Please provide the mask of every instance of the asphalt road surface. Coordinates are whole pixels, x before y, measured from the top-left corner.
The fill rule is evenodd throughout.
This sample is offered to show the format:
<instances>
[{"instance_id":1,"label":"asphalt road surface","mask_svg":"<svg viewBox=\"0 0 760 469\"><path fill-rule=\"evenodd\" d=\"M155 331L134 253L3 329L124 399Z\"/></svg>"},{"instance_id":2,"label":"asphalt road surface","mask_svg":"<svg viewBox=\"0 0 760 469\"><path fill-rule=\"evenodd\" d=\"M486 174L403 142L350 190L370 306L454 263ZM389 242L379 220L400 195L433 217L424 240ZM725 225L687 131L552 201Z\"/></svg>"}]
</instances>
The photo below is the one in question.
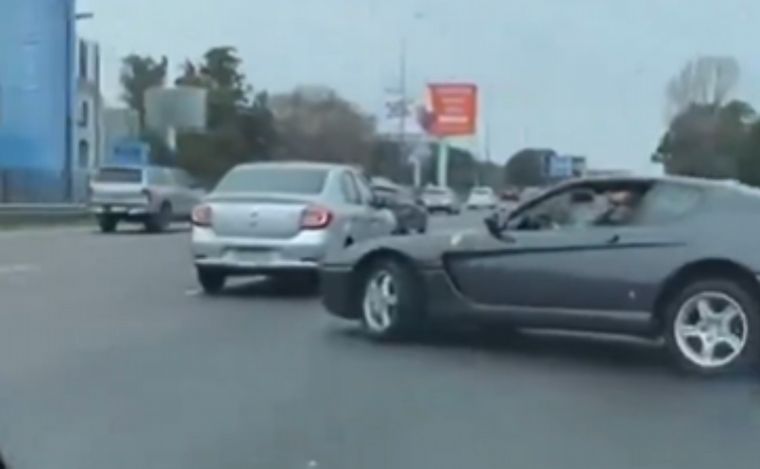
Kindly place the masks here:
<instances>
[{"instance_id":1,"label":"asphalt road surface","mask_svg":"<svg viewBox=\"0 0 760 469\"><path fill-rule=\"evenodd\" d=\"M632 341L525 333L511 338L499 331L451 332L414 345L392 346L369 343L352 325L327 317L315 297L291 295L266 282L242 283L217 299L199 295L190 265L187 231L157 236L134 232L105 236L86 229L0 234L0 448L16 469L206 469L215 468L434 469L571 468L585 469L757 467L760 454L760 376L708 382L681 377L668 367L657 347ZM480 225L477 215L435 218L436 230Z\"/></svg>"}]
</instances>

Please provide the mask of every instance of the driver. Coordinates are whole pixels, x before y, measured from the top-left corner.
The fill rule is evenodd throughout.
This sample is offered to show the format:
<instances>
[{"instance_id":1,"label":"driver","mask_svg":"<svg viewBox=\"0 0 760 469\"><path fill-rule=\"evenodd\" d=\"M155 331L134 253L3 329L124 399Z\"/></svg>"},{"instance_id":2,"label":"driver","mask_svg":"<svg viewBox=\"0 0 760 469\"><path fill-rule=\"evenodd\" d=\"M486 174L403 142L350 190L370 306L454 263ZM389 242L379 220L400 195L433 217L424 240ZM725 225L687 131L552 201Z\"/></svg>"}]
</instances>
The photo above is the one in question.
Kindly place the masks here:
<instances>
[{"instance_id":1,"label":"driver","mask_svg":"<svg viewBox=\"0 0 760 469\"><path fill-rule=\"evenodd\" d=\"M606 224L617 225L626 224L632 220L636 207L638 206L639 198L637 193L631 190L612 191L608 195L608 201L609 207L605 213L600 217L599 224Z\"/></svg>"}]
</instances>

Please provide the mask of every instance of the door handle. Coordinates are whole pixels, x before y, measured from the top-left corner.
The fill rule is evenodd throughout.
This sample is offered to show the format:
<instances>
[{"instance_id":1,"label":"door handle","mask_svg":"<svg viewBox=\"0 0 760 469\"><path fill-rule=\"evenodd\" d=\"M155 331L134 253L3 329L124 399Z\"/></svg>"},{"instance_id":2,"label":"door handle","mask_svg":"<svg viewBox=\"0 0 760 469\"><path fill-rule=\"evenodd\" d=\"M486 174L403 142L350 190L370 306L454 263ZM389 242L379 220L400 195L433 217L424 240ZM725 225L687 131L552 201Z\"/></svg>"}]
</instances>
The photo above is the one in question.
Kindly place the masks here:
<instances>
[{"instance_id":1,"label":"door handle","mask_svg":"<svg viewBox=\"0 0 760 469\"><path fill-rule=\"evenodd\" d=\"M618 234L614 234L607 240L607 244L617 244L620 240L620 235Z\"/></svg>"}]
</instances>

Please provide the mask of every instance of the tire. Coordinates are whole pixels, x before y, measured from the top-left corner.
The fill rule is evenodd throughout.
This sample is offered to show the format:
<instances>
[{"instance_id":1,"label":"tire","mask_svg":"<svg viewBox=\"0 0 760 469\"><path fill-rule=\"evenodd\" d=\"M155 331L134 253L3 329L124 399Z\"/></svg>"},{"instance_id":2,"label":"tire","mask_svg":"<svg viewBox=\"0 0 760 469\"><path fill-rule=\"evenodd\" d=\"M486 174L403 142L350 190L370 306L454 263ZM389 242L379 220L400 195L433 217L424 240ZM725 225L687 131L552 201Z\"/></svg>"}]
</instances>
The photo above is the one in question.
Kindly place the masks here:
<instances>
[{"instance_id":1,"label":"tire","mask_svg":"<svg viewBox=\"0 0 760 469\"><path fill-rule=\"evenodd\" d=\"M226 275L222 272L201 268L197 268L197 275L198 281L206 294L215 295L222 291L226 282Z\"/></svg>"},{"instance_id":2,"label":"tire","mask_svg":"<svg viewBox=\"0 0 760 469\"><path fill-rule=\"evenodd\" d=\"M146 231L153 233L159 233L165 231L170 225L172 218L172 207L168 202L164 202L161 206L158 213L154 214L146 221L145 225Z\"/></svg>"},{"instance_id":3,"label":"tire","mask_svg":"<svg viewBox=\"0 0 760 469\"><path fill-rule=\"evenodd\" d=\"M677 366L683 371L700 376L714 376L743 371L757 364L760 357L760 305L749 287L739 280L720 278L695 280L687 284L668 301L664 310L664 331L666 348Z\"/></svg>"},{"instance_id":4,"label":"tire","mask_svg":"<svg viewBox=\"0 0 760 469\"><path fill-rule=\"evenodd\" d=\"M423 319L424 294L419 281L410 268L392 259L380 259L374 263L367 269L362 277L361 288L358 298L358 306L364 331L372 340L387 341L409 338L419 331ZM393 305L388 303L389 297L384 300L377 296L384 287L388 289L387 293L395 298ZM379 312L382 307L385 313Z\"/></svg>"},{"instance_id":5,"label":"tire","mask_svg":"<svg viewBox=\"0 0 760 469\"><path fill-rule=\"evenodd\" d=\"M97 220L100 229L102 233L111 233L115 232L118 224L118 218L111 216L99 216Z\"/></svg>"}]
</instances>

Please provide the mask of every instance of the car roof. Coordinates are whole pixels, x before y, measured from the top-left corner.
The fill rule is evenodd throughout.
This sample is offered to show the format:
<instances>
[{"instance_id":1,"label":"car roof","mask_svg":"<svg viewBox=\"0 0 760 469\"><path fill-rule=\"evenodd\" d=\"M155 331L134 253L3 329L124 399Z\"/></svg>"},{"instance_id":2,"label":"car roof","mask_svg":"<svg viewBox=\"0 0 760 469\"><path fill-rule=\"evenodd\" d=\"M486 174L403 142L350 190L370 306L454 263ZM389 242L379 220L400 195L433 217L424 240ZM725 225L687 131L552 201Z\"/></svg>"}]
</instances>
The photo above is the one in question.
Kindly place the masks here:
<instances>
[{"instance_id":1,"label":"car roof","mask_svg":"<svg viewBox=\"0 0 760 469\"><path fill-rule=\"evenodd\" d=\"M726 179L711 179L694 177L666 175L664 176L645 176L623 175L616 175L614 176L591 176L572 179L561 183L556 187L568 186L587 183L608 183L612 184L617 183L646 183L667 182L690 185L698 187L713 188L724 188L729 189L734 188L749 187L738 181Z\"/></svg>"},{"instance_id":2,"label":"car roof","mask_svg":"<svg viewBox=\"0 0 760 469\"><path fill-rule=\"evenodd\" d=\"M258 162L244 163L237 166L239 168L287 168L310 169L319 169L327 171L330 171L338 169L357 170L358 168L352 165L338 163L320 162L297 160L286 160L282 161L274 161Z\"/></svg>"}]
</instances>

